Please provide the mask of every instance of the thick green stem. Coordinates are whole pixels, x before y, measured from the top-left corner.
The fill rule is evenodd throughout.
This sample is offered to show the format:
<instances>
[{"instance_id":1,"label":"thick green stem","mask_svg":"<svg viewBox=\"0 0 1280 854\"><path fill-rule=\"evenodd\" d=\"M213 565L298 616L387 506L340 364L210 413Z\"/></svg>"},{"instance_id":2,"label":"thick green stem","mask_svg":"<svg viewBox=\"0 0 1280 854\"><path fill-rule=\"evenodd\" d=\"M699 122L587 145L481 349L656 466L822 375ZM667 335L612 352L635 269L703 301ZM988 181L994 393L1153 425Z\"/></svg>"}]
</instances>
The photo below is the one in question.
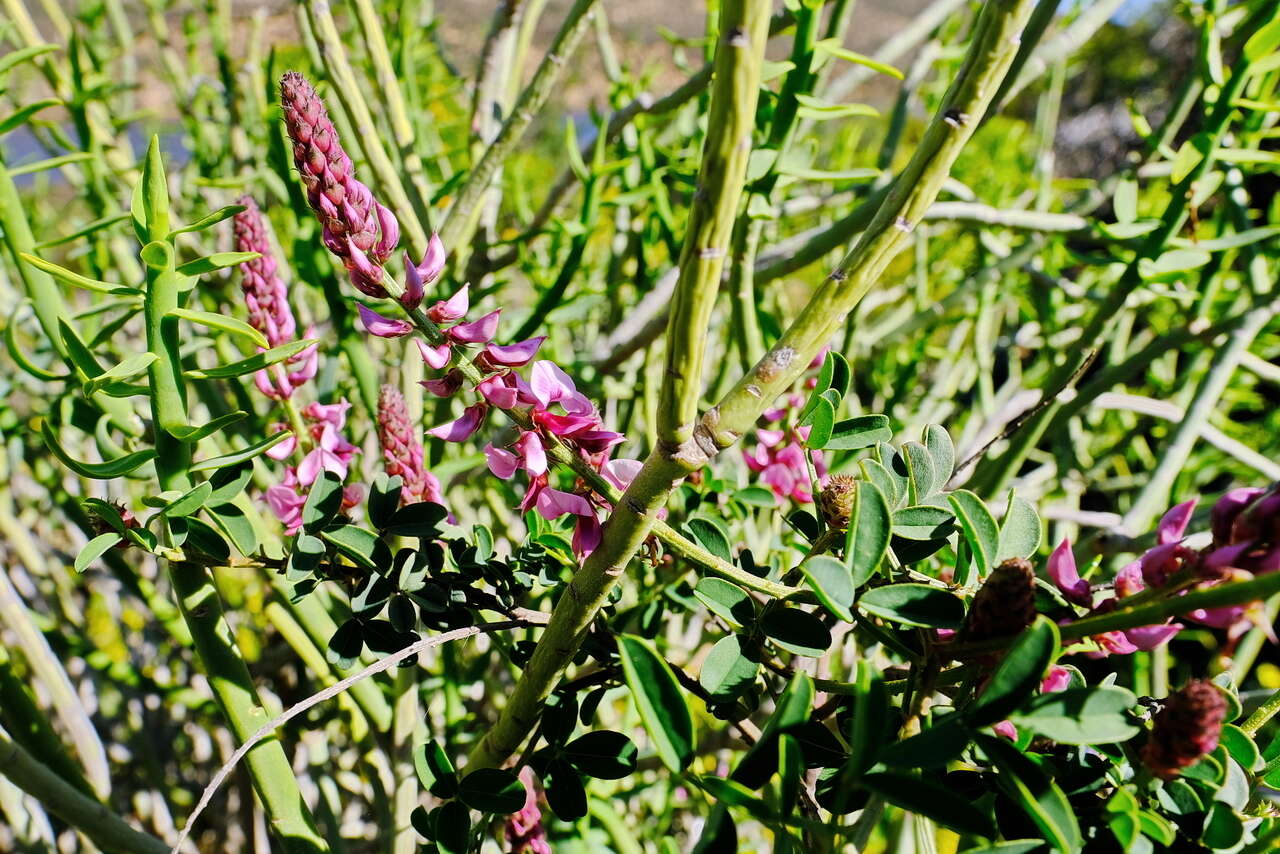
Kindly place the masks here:
<instances>
[{"instance_id":1,"label":"thick green stem","mask_svg":"<svg viewBox=\"0 0 1280 854\"><path fill-rule=\"evenodd\" d=\"M672 301L666 336L666 374L659 406L658 441L668 455L700 453L696 448L681 447L692 440L698 412L708 328L743 189L752 141L769 14L768 4L757 2L726 2L721 9L719 44L715 57L713 90L697 188L678 265L680 271Z\"/></svg>"},{"instance_id":2,"label":"thick green stem","mask_svg":"<svg viewBox=\"0 0 1280 854\"><path fill-rule=\"evenodd\" d=\"M161 840L136 830L102 804L86 795L30 755L23 747L0 731L0 772L52 813L78 830L104 851L126 854L167 854L169 848Z\"/></svg>"}]
</instances>

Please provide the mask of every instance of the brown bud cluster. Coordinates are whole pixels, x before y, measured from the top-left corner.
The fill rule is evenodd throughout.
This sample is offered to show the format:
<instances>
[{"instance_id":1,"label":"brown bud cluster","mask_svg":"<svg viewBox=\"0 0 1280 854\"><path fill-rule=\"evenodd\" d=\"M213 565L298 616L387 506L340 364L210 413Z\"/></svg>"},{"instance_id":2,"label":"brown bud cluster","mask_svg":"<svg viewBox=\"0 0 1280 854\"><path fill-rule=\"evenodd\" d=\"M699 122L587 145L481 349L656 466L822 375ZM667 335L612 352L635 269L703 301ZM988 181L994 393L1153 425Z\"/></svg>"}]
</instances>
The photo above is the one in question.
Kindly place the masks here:
<instances>
[{"instance_id":1,"label":"brown bud cluster","mask_svg":"<svg viewBox=\"0 0 1280 854\"><path fill-rule=\"evenodd\" d=\"M856 479L846 475L833 475L819 494L819 504L827 525L836 529L844 529L848 527L854 507L858 488Z\"/></svg>"},{"instance_id":2,"label":"brown bud cluster","mask_svg":"<svg viewBox=\"0 0 1280 854\"><path fill-rule=\"evenodd\" d=\"M1217 747L1227 708L1226 698L1210 681L1194 680L1168 697L1163 708L1154 716L1152 729L1141 752L1142 759L1154 775L1167 780L1176 777L1182 769L1193 764Z\"/></svg>"},{"instance_id":3,"label":"brown bud cluster","mask_svg":"<svg viewBox=\"0 0 1280 854\"><path fill-rule=\"evenodd\" d=\"M1018 634L1035 620L1036 613L1034 595L1035 576L1031 563L1023 558L1012 558L1004 562L993 570L975 596L967 614L964 630L964 640L973 642Z\"/></svg>"}]
</instances>

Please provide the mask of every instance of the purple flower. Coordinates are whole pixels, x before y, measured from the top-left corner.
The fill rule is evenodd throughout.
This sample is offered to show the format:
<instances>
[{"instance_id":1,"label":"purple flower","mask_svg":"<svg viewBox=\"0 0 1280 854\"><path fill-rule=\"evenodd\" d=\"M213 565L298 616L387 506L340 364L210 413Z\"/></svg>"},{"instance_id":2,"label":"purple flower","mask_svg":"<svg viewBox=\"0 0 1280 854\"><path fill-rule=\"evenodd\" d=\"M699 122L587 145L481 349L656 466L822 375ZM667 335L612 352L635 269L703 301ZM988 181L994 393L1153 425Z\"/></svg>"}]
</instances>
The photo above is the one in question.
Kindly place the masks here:
<instances>
[{"instance_id":1,"label":"purple flower","mask_svg":"<svg viewBox=\"0 0 1280 854\"><path fill-rule=\"evenodd\" d=\"M489 313L474 321L453 326L445 331L446 336L454 342L476 344L485 343L491 340L497 329L501 309Z\"/></svg>"},{"instance_id":2,"label":"purple flower","mask_svg":"<svg viewBox=\"0 0 1280 854\"><path fill-rule=\"evenodd\" d=\"M413 326L408 321L387 318L369 309L362 304L357 304L360 319L368 332L378 337L391 338L403 337L413 331Z\"/></svg>"},{"instance_id":3,"label":"purple flower","mask_svg":"<svg viewBox=\"0 0 1280 854\"><path fill-rule=\"evenodd\" d=\"M463 318L469 309L469 285L464 285L447 300L435 303L426 313L429 319L438 324L452 322Z\"/></svg>"},{"instance_id":4,"label":"purple flower","mask_svg":"<svg viewBox=\"0 0 1280 854\"><path fill-rule=\"evenodd\" d=\"M1047 565L1047 574L1069 602L1088 607L1092 601L1092 592L1089 583L1079 577L1076 564L1069 540L1064 539L1050 555Z\"/></svg>"},{"instance_id":5,"label":"purple flower","mask_svg":"<svg viewBox=\"0 0 1280 854\"><path fill-rule=\"evenodd\" d=\"M483 422L489 405L483 401L466 408L461 416L457 419L427 431L429 435L450 442L463 442L470 438L479 428Z\"/></svg>"},{"instance_id":6,"label":"purple flower","mask_svg":"<svg viewBox=\"0 0 1280 854\"><path fill-rule=\"evenodd\" d=\"M425 286L435 281L445 267L446 253L437 233L433 233L429 241L427 249L421 261L415 266L406 252L404 259L406 271L406 287L400 299L401 304L408 309L416 308L422 301L425 294Z\"/></svg>"}]
</instances>

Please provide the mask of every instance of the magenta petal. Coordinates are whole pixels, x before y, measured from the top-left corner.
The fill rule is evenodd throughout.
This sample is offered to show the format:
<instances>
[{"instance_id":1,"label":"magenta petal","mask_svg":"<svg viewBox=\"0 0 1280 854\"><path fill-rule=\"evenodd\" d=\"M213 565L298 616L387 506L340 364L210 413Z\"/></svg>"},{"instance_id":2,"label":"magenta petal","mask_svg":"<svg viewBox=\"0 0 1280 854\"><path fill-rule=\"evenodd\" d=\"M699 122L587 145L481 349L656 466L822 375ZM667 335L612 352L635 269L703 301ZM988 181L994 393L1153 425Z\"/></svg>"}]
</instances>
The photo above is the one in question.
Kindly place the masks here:
<instances>
[{"instance_id":1,"label":"magenta petal","mask_svg":"<svg viewBox=\"0 0 1280 854\"><path fill-rule=\"evenodd\" d=\"M547 461L543 444L539 436L532 431L523 431L514 446L523 460L526 471L535 476L545 474L547 470Z\"/></svg>"},{"instance_id":2,"label":"magenta petal","mask_svg":"<svg viewBox=\"0 0 1280 854\"><path fill-rule=\"evenodd\" d=\"M758 429L756 435L760 445L769 448L777 446L784 438L786 434L784 430Z\"/></svg>"},{"instance_id":3,"label":"magenta petal","mask_svg":"<svg viewBox=\"0 0 1280 854\"><path fill-rule=\"evenodd\" d=\"M528 363L538 351L547 336L540 336L523 341L507 345L488 344L484 352L488 362L494 365L500 365L510 367L519 367Z\"/></svg>"},{"instance_id":4,"label":"magenta petal","mask_svg":"<svg viewBox=\"0 0 1280 854\"><path fill-rule=\"evenodd\" d=\"M446 334L450 339L458 342L476 344L488 342L497 331L500 309L489 313L474 321L454 326L446 330Z\"/></svg>"},{"instance_id":5,"label":"magenta petal","mask_svg":"<svg viewBox=\"0 0 1280 854\"><path fill-rule=\"evenodd\" d=\"M425 295L425 285L422 277L417 269L411 262L407 251L404 256L406 275L406 282L404 291L399 301L407 309L413 309L420 305Z\"/></svg>"},{"instance_id":6,"label":"magenta petal","mask_svg":"<svg viewBox=\"0 0 1280 854\"><path fill-rule=\"evenodd\" d=\"M1164 644L1183 628L1179 623L1164 625L1154 625L1132 628L1125 631L1125 636L1139 651L1150 651Z\"/></svg>"},{"instance_id":7,"label":"magenta petal","mask_svg":"<svg viewBox=\"0 0 1280 854\"><path fill-rule=\"evenodd\" d=\"M644 465L641 461L628 459L617 459L606 462L601 469L602 476L620 490L626 490Z\"/></svg>"},{"instance_id":8,"label":"magenta petal","mask_svg":"<svg viewBox=\"0 0 1280 854\"><path fill-rule=\"evenodd\" d=\"M367 331L375 336L387 338L396 338L401 337L411 332L413 328L411 324L406 321L387 318L369 309L362 304L357 304L360 318Z\"/></svg>"},{"instance_id":9,"label":"magenta petal","mask_svg":"<svg viewBox=\"0 0 1280 854\"><path fill-rule=\"evenodd\" d=\"M599 545L602 539L602 527L593 513L589 515L579 516L575 526L571 546L574 552L580 559L584 559L592 553Z\"/></svg>"},{"instance_id":10,"label":"magenta petal","mask_svg":"<svg viewBox=\"0 0 1280 854\"><path fill-rule=\"evenodd\" d=\"M1011 741L1016 741L1018 737L1017 729L1013 723L1008 720L1004 720L992 725L993 732Z\"/></svg>"},{"instance_id":11,"label":"magenta petal","mask_svg":"<svg viewBox=\"0 0 1280 854\"><path fill-rule=\"evenodd\" d=\"M283 440L265 451L266 456L272 459L279 461L286 459L291 455L297 447L297 437L290 434L289 438Z\"/></svg>"},{"instance_id":12,"label":"magenta petal","mask_svg":"<svg viewBox=\"0 0 1280 854\"><path fill-rule=\"evenodd\" d=\"M1197 499L1191 499L1170 509L1160 520L1157 526L1157 542L1161 544L1173 543L1181 540L1190 521Z\"/></svg>"},{"instance_id":13,"label":"magenta petal","mask_svg":"<svg viewBox=\"0 0 1280 854\"><path fill-rule=\"evenodd\" d=\"M461 416L455 420L426 431L428 435L450 442L461 442L467 440L478 430L482 423L487 410L487 404L481 402L466 408Z\"/></svg>"},{"instance_id":14,"label":"magenta petal","mask_svg":"<svg viewBox=\"0 0 1280 854\"><path fill-rule=\"evenodd\" d=\"M435 396L445 398L450 397L460 389L463 381L463 377L460 371L456 369L448 372L445 376L435 379L420 381L420 385Z\"/></svg>"},{"instance_id":15,"label":"magenta petal","mask_svg":"<svg viewBox=\"0 0 1280 854\"><path fill-rule=\"evenodd\" d=\"M451 356L451 347L447 344L433 346L421 339L416 339L417 346L426 364L435 369L442 369L449 363Z\"/></svg>"},{"instance_id":16,"label":"magenta petal","mask_svg":"<svg viewBox=\"0 0 1280 854\"><path fill-rule=\"evenodd\" d=\"M518 469L519 459L515 454L500 448L496 448L490 444L486 444L483 450L490 471L496 476L502 479L510 479Z\"/></svg>"},{"instance_id":17,"label":"magenta petal","mask_svg":"<svg viewBox=\"0 0 1280 854\"><path fill-rule=\"evenodd\" d=\"M465 285L447 300L438 302L427 311L428 316L436 323L451 322L463 318L469 309L469 285Z\"/></svg>"},{"instance_id":18,"label":"magenta petal","mask_svg":"<svg viewBox=\"0 0 1280 854\"><path fill-rule=\"evenodd\" d=\"M380 204L376 204L376 212L380 227L381 233L379 241L374 249L375 255L382 259L386 259L392 252L399 242L400 232L398 221L392 212Z\"/></svg>"},{"instance_id":19,"label":"magenta petal","mask_svg":"<svg viewBox=\"0 0 1280 854\"><path fill-rule=\"evenodd\" d=\"M416 271L423 281L428 284L434 281L443 270L446 260L446 252L438 233L433 233L430 237L426 251L422 259L416 266ZM465 306L462 313L465 314Z\"/></svg>"},{"instance_id":20,"label":"magenta petal","mask_svg":"<svg viewBox=\"0 0 1280 854\"><path fill-rule=\"evenodd\" d=\"M1141 566L1141 561L1133 561L1117 572L1113 583L1116 596L1122 598L1133 595L1147 588L1143 576Z\"/></svg>"},{"instance_id":21,"label":"magenta petal","mask_svg":"<svg viewBox=\"0 0 1280 854\"><path fill-rule=\"evenodd\" d=\"M1055 665L1050 668L1048 675L1041 681L1040 690L1043 693L1052 693L1066 690L1070 683L1071 679L1071 672L1066 667Z\"/></svg>"},{"instance_id":22,"label":"magenta petal","mask_svg":"<svg viewBox=\"0 0 1280 854\"><path fill-rule=\"evenodd\" d=\"M573 441L580 449L589 454L597 454L602 453L614 446L623 442L625 438L621 433L605 430L589 430L573 434Z\"/></svg>"},{"instance_id":23,"label":"magenta petal","mask_svg":"<svg viewBox=\"0 0 1280 854\"><path fill-rule=\"evenodd\" d=\"M571 514L581 516L594 516L594 511L590 503L582 496L551 488L547 488L542 490L537 499L537 510L546 520L553 520L565 514Z\"/></svg>"},{"instance_id":24,"label":"magenta petal","mask_svg":"<svg viewBox=\"0 0 1280 854\"><path fill-rule=\"evenodd\" d=\"M1064 539L1050 555L1047 565L1047 574L1068 601L1081 605L1088 606L1092 599L1090 585L1079 577L1070 541Z\"/></svg>"},{"instance_id":25,"label":"magenta petal","mask_svg":"<svg viewBox=\"0 0 1280 854\"><path fill-rule=\"evenodd\" d=\"M553 402L576 395L576 387L573 382L563 370L549 360L540 360L534 363L530 373L530 387L537 401L544 407L548 406Z\"/></svg>"},{"instance_id":26,"label":"magenta petal","mask_svg":"<svg viewBox=\"0 0 1280 854\"><path fill-rule=\"evenodd\" d=\"M489 403L501 409L510 409L515 405L517 398L517 392L515 388L506 385L501 376L496 375L483 380L476 388Z\"/></svg>"}]
</instances>

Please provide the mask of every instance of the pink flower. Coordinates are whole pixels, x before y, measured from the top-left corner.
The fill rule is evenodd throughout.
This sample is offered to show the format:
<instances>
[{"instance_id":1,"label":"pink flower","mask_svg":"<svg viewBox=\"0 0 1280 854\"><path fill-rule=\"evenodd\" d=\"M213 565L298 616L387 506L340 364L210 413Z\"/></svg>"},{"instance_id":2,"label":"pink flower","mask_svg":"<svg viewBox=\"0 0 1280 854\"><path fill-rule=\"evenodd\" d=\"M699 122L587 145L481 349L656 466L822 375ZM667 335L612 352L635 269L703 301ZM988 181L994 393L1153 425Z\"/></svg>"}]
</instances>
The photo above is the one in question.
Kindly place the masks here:
<instances>
[{"instance_id":1,"label":"pink flower","mask_svg":"<svg viewBox=\"0 0 1280 854\"><path fill-rule=\"evenodd\" d=\"M510 409L516 404L518 394L515 387L507 384L503 375L495 374L483 380L477 385L477 389L489 403L501 409Z\"/></svg>"},{"instance_id":2,"label":"pink flower","mask_svg":"<svg viewBox=\"0 0 1280 854\"><path fill-rule=\"evenodd\" d=\"M459 370L453 369L442 377L435 379L420 381L420 385L433 395L444 398L451 397L461 388L463 381L463 376Z\"/></svg>"},{"instance_id":3,"label":"pink flower","mask_svg":"<svg viewBox=\"0 0 1280 854\"><path fill-rule=\"evenodd\" d=\"M507 450L495 447L491 444L486 444L483 449L489 470L496 476L504 480L511 479L520 466L520 458L515 454Z\"/></svg>"},{"instance_id":4,"label":"pink flower","mask_svg":"<svg viewBox=\"0 0 1280 854\"><path fill-rule=\"evenodd\" d=\"M265 451L265 455L274 460L282 461L290 457L297 448L297 437L291 434L288 437ZM271 424L269 429L272 434L277 434L288 431L287 425L280 423Z\"/></svg>"},{"instance_id":5,"label":"pink flower","mask_svg":"<svg viewBox=\"0 0 1280 854\"><path fill-rule=\"evenodd\" d=\"M1016 727L1009 720L1003 720L992 726L993 732L1011 741L1016 741L1018 736Z\"/></svg>"},{"instance_id":6,"label":"pink flower","mask_svg":"<svg viewBox=\"0 0 1280 854\"><path fill-rule=\"evenodd\" d=\"M419 337L415 342L425 363L434 369L442 369L447 366L451 358L451 349L448 344L430 345Z\"/></svg>"},{"instance_id":7,"label":"pink flower","mask_svg":"<svg viewBox=\"0 0 1280 854\"><path fill-rule=\"evenodd\" d=\"M570 514L581 516L594 516L594 509L588 500L582 496L548 487L542 490L537 500L536 510L547 520L553 520L563 515Z\"/></svg>"},{"instance_id":8,"label":"pink flower","mask_svg":"<svg viewBox=\"0 0 1280 854\"><path fill-rule=\"evenodd\" d=\"M488 344L476 360L476 364L484 370L499 370L504 367L519 367L528 363L536 354L547 336L539 336L524 341L506 345Z\"/></svg>"},{"instance_id":9,"label":"pink flower","mask_svg":"<svg viewBox=\"0 0 1280 854\"><path fill-rule=\"evenodd\" d=\"M453 326L445 331L446 336L454 342L476 344L489 342L496 332L500 313L500 309L485 315L474 321Z\"/></svg>"},{"instance_id":10,"label":"pink flower","mask_svg":"<svg viewBox=\"0 0 1280 854\"><path fill-rule=\"evenodd\" d=\"M1055 665L1050 668L1049 672L1041 682L1040 691L1043 693L1051 693L1063 691L1069 686L1071 679L1071 672L1065 667L1059 665Z\"/></svg>"},{"instance_id":11,"label":"pink flower","mask_svg":"<svg viewBox=\"0 0 1280 854\"><path fill-rule=\"evenodd\" d=\"M1166 643L1184 627L1180 624L1174 622L1169 624L1144 626L1125 630L1126 639L1138 650L1145 651L1150 651Z\"/></svg>"},{"instance_id":12,"label":"pink flower","mask_svg":"<svg viewBox=\"0 0 1280 854\"><path fill-rule=\"evenodd\" d=\"M453 322L464 317L469 309L469 285L465 285L447 300L438 302L426 311L427 316L434 322L438 324Z\"/></svg>"},{"instance_id":13,"label":"pink flower","mask_svg":"<svg viewBox=\"0 0 1280 854\"><path fill-rule=\"evenodd\" d=\"M466 408L461 416L455 420L426 431L430 435L448 442L463 442L470 438L479 428L483 422L489 405L483 401Z\"/></svg>"},{"instance_id":14,"label":"pink flower","mask_svg":"<svg viewBox=\"0 0 1280 854\"><path fill-rule=\"evenodd\" d=\"M1157 543L1162 545L1178 542L1182 539L1190 520L1198 499L1191 499L1172 508L1162 517L1157 526Z\"/></svg>"},{"instance_id":15,"label":"pink flower","mask_svg":"<svg viewBox=\"0 0 1280 854\"><path fill-rule=\"evenodd\" d=\"M331 472L341 479L345 479L351 458L360 450L338 433L332 424L325 424L316 445L304 458L297 468L297 474L300 485L311 486L323 470Z\"/></svg>"},{"instance_id":16,"label":"pink flower","mask_svg":"<svg viewBox=\"0 0 1280 854\"><path fill-rule=\"evenodd\" d=\"M323 424L332 425L335 429L340 430L345 426L346 415L352 405L347 399L342 399L338 402L333 404L322 404L314 402L303 408L302 413L309 420Z\"/></svg>"},{"instance_id":17,"label":"pink flower","mask_svg":"<svg viewBox=\"0 0 1280 854\"><path fill-rule=\"evenodd\" d=\"M1114 587L1117 597L1122 598L1133 595L1147 588L1142 574L1140 561L1135 561L1128 564L1118 571L1114 579Z\"/></svg>"},{"instance_id":18,"label":"pink flower","mask_svg":"<svg viewBox=\"0 0 1280 854\"><path fill-rule=\"evenodd\" d=\"M387 318L358 303L357 305L360 318L367 331L375 336L387 338L398 338L408 334L413 331L413 326L408 321Z\"/></svg>"},{"instance_id":19,"label":"pink flower","mask_svg":"<svg viewBox=\"0 0 1280 854\"><path fill-rule=\"evenodd\" d=\"M446 253L437 233L432 233L426 252L419 264L413 266L407 253L405 254L406 284L404 293L399 300L408 309L416 308L421 302L425 294L425 285L433 283L445 267Z\"/></svg>"},{"instance_id":20,"label":"pink flower","mask_svg":"<svg viewBox=\"0 0 1280 854\"><path fill-rule=\"evenodd\" d=\"M618 489L624 491L628 488L644 464L638 460L624 459L617 459L606 462L601 469L602 476Z\"/></svg>"},{"instance_id":21,"label":"pink flower","mask_svg":"<svg viewBox=\"0 0 1280 854\"><path fill-rule=\"evenodd\" d=\"M529 474L536 476L546 474L548 468L544 445L537 433L530 431L522 431L514 446L521 457L522 465Z\"/></svg>"},{"instance_id":22,"label":"pink flower","mask_svg":"<svg viewBox=\"0 0 1280 854\"><path fill-rule=\"evenodd\" d=\"M299 494L295 487L285 484L272 485L266 491L265 497L269 507L285 527L287 534L291 535L301 528L302 522L301 511L307 497Z\"/></svg>"},{"instance_id":23,"label":"pink flower","mask_svg":"<svg viewBox=\"0 0 1280 854\"><path fill-rule=\"evenodd\" d=\"M1048 558L1047 573L1068 601L1087 607L1091 604L1092 596L1090 584L1079 577L1074 557L1069 540L1064 539Z\"/></svg>"},{"instance_id":24,"label":"pink flower","mask_svg":"<svg viewBox=\"0 0 1280 854\"><path fill-rule=\"evenodd\" d=\"M576 386L571 378L558 366L548 360L539 360L532 365L529 384L534 397L543 410L555 402L574 399L577 395Z\"/></svg>"}]
</instances>

